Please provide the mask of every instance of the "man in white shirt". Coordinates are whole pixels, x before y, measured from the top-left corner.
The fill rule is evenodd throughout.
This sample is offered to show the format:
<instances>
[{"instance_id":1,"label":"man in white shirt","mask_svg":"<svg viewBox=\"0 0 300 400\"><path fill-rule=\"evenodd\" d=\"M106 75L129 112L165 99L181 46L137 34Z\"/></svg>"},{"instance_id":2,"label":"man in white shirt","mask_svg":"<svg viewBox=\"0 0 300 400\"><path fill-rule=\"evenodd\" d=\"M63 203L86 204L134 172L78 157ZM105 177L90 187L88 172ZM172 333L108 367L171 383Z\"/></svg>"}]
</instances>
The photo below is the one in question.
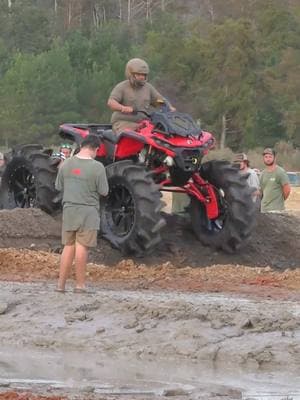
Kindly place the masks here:
<instances>
[{"instance_id":1,"label":"man in white shirt","mask_svg":"<svg viewBox=\"0 0 300 400\"><path fill-rule=\"evenodd\" d=\"M246 154L244 153L240 153L242 154L237 154L235 158L234 163L239 165L239 169L241 174L248 174L247 182L250 188L254 188L255 189L252 194L253 200L255 203L259 200L260 192L260 187L259 178L257 174L254 169L250 168L250 162Z\"/></svg>"}]
</instances>

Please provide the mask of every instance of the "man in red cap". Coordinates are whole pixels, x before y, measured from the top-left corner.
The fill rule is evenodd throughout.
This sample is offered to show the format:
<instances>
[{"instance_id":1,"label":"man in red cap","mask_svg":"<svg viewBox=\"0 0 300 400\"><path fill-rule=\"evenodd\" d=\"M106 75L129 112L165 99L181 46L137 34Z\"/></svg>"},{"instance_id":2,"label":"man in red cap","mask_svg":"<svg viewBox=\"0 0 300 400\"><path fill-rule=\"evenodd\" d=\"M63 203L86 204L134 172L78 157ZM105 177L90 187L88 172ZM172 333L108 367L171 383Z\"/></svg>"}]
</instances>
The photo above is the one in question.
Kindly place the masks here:
<instances>
[{"instance_id":1,"label":"man in red cap","mask_svg":"<svg viewBox=\"0 0 300 400\"><path fill-rule=\"evenodd\" d=\"M266 167L262 172L260 179L261 193L262 191L261 212L280 211L285 209L284 202L288 197L290 193L291 189L289 182L288 177L284 169L276 164L276 154L274 150L270 148L266 148L263 152L263 160Z\"/></svg>"}]
</instances>

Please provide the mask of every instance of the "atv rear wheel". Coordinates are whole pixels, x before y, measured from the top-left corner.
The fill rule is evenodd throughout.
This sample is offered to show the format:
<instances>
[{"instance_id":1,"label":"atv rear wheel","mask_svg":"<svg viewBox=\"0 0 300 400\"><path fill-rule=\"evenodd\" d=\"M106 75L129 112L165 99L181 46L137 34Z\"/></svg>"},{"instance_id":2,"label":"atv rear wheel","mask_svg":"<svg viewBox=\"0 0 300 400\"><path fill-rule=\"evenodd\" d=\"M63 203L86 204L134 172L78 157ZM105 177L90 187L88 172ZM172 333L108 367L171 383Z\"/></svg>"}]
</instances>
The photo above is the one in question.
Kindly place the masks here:
<instances>
[{"instance_id":1,"label":"atv rear wheel","mask_svg":"<svg viewBox=\"0 0 300 400\"><path fill-rule=\"evenodd\" d=\"M110 189L107 197L101 201L101 233L114 247L119 249L125 254L131 254L139 256L151 253L157 244L161 241L160 230L165 224L165 220L161 216L160 212L163 205L160 199L161 195L159 191L159 187L154 183L150 173L146 172L143 166L137 165L127 160L114 163L106 167L106 170Z\"/></svg>"},{"instance_id":2,"label":"atv rear wheel","mask_svg":"<svg viewBox=\"0 0 300 400\"><path fill-rule=\"evenodd\" d=\"M205 206L193 197L191 201L190 210L191 221L193 229L197 237L204 245L208 245L225 251L231 253L237 250L242 244L245 239L249 237L254 226L256 210L251 195L252 191L249 187L246 180L247 177L242 175L237 169L231 166L228 162L220 161L211 161L202 165L200 172L201 177L214 186L215 192L217 197L220 212L218 218L212 220L208 219Z\"/></svg>"},{"instance_id":3,"label":"atv rear wheel","mask_svg":"<svg viewBox=\"0 0 300 400\"><path fill-rule=\"evenodd\" d=\"M52 201L57 194L55 187L55 181L57 173L57 169L49 155L44 153L41 145L25 145L16 148L9 163L7 165L2 178L1 185L1 202L3 208L29 208L33 207L40 208L51 215L59 208L59 204Z\"/></svg>"}]
</instances>

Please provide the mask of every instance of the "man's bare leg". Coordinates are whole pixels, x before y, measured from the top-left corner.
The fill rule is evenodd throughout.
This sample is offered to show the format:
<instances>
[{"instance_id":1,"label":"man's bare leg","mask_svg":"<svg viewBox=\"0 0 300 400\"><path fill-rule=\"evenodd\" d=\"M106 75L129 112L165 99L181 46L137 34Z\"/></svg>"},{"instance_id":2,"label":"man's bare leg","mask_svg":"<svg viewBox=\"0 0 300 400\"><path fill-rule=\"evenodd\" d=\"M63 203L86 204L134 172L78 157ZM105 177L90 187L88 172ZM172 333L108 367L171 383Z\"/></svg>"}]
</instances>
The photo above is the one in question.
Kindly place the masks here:
<instances>
[{"instance_id":1,"label":"man's bare leg","mask_svg":"<svg viewBox=\"0 0 300 400\"><path fill-rule=\"evenodd\" d=\"M65 287L66 281L68 277L73 263L75 252L75 245L73 244L71 245L65 245L63 251L61 255L60 264L59 278L58 282L57 289L63 291L65 290Z\"/></svg>"},{"instance_id":2,"label":"man's bare leg","mask_svg":"<svg viewBox=\"0 0 300 400\"><path fill-rule=\"evenodd\" d=\"M76 285L76 289L85 289L86 269L87 260L88 254L88 247L87 247L83 245L78 242L76 242L75 248L75 263Z\"/></svg>"}]
</instances>

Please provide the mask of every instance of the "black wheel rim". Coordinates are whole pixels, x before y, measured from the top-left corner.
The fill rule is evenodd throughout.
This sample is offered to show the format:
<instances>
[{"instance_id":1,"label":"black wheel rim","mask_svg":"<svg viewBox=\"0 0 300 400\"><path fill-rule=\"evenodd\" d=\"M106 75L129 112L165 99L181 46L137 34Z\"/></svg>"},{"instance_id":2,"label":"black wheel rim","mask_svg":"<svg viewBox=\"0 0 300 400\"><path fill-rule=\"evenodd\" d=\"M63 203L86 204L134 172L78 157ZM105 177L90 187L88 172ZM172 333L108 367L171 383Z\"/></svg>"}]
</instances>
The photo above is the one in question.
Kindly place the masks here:
<instances>
[{"instance_id":1,"label":"black wheel rim","mask_svg":"<svg viewBox=\"0 0 300 400\"><path fill-rule=\"evenodd\" d=\"M12 190L15 202L17 207L24 208L30 208L35 206L36 202L36 192L34 175L25 166L21 166L15 170L14 175L12 182L13 183Z\"/></svg>"},{"instance_id":2,"label":"black wheel rim","mask_svg":"<svg viewBox=\"0 0 300 400\"><path fill-rule=\"evenodd\" d=\"M117 184L112 186L106 204L106 212L109 225L114 234L120 237L123 237L129 234L134 224L135 218L135 210L133 197L127 187L121 184Z\"/></svg>"}]
</instances>

